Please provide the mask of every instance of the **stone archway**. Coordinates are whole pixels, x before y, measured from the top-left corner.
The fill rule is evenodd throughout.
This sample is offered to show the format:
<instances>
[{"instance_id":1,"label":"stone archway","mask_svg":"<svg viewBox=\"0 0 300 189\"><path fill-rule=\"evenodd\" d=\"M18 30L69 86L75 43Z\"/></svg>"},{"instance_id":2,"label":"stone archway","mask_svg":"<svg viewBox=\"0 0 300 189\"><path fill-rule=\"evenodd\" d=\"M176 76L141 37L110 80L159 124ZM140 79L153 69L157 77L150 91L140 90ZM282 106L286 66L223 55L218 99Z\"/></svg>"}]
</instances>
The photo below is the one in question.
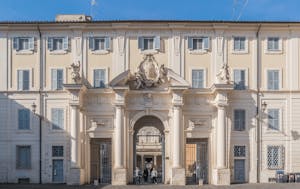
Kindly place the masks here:
<instances>
[{"instance_id":1,"label":"stone archway","mask_svg":"<svg viewBox=\"0 0 300 189\"><path fill-rule=\"evenodd\" d=\"M138 183L149 184L152 182L150 175L150 171L153 167L157 170L158 176L158 182L164 183L165 177L165 143L164 124L160 119L155 116L151 115L146 115L141 117L135 122L133 126L134 134L132 135L133 139L133 162L134 182L137 183L135 175L137 170L139 170L139 178Z\"/></svg>"}]
</instances>

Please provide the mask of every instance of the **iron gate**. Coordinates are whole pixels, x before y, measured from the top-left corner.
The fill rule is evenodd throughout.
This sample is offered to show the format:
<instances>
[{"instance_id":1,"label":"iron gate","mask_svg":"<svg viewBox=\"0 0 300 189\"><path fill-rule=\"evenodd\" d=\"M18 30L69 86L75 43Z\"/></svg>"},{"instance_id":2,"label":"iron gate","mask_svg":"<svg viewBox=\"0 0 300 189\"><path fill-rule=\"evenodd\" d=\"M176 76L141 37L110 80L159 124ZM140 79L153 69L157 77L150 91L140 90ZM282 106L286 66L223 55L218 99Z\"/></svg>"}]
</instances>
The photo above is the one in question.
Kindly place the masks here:
<instances>
[{"instance_id":1,"label":"iron gate","mask_svg":"<svg viewBox=\"0 0 300 189\"><path fill-rule=\"evenodd\" d=\"M185 165L186 171L186 183L189 184L198 184L201 178L206 185L208 182L208 144L207 140L199 140L201 139L195 140L196 139L190 140L188 138L186 145L186 167Z\"/></svg>"}]
</instances>

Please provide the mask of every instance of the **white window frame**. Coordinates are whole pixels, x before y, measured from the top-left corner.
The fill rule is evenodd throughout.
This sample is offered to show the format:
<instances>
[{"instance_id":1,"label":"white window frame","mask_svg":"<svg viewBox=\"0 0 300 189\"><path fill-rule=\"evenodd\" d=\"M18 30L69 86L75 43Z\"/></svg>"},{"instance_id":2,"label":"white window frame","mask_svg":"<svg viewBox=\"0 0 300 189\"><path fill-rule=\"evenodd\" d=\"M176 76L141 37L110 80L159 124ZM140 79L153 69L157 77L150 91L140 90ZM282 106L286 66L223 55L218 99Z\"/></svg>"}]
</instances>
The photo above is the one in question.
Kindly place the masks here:
<instances>
[{"instance_id":1,"label":"white window frame","mask_svg":"<svg viewBox=\"0 0 300 189\"><path fill-rule=\"evenodd\" d=\"M56 67L58 68L50 67L50 73L49 74L51 83L50 81L50 89L56 91L62 91L63 89L64 88L60 89L52 89L52 70L62 70L63 72L63 84L66 83L66 77L65 79L66 75L65 77L66 74L65 69L61 67L60 68Z\"/></svg>"},{"instance_id":2,"label":"white window frame","mask_svg":"<svg viewBox=\"0 0 300 189\"><path fill-rule=\"evenodd\" d=\"M247 131L247 110L242 108L237 108L239 107L235 108L232 110L233 123L232 124L232 130L235 132L243 132ZM236 130L235 127L235 110L244 110L245 114L245 118L244 123L245 121L244 130Z\"/></svg>"},{"instance_id":3,"label":"white window frame","mask_svg":"<svg viewBox=\"0 0 300 189\"><path fill-rule=\"evenodd\" d=\"M267 145L266 148L266 164L265 164L267 169L270 170L280 170L284 169L285 165L285 147L282 145ZM279 156L278 159L278 165L277 167L273 166L270 167L269 165L269 161L268 157L269 153L269 148L271 148L272 147L277 147L279 149L278 156Z\"/></svg>"},{"instance_id":4,"label":"white window frame","mask_svg":"<svg viewBox=\"0 0 300 189\"><path fill-rule=\"evenodd\" d=\"M188 50L189 53L192 54L204 54L208 52L210 50L211 46L211 37L209 36L187 36L186 39L186 46ZM195 39L202 39L202 48L200 49L194 49L194 48L193 43L194 38ZM208 38L208 46L206 49L204 46L204 39L207 38ZM193 47L191 48L189 48L189 40L191 40L192 41L192 45Z\"/></svg>"},{"instance_id":5,"label":"white window frame","mask_svg":"<svg viewBox=\"0 0 300 189\"><path fill-rule=\"evenodd\" d=\"M34 36L13 36L11 39L11 44L12 48L16 53L18 55L26 54L30 55L28 54L33 54L35 50L36 41L36 37ZM22 39L26 39L24 38L28 39L28 49L19 49L20 44L19 40ZM17 47L14 46L15 40L17 40ZM30 39L32 43L30 46Z\"/></svg>"},{"instance_id":6,"label":"white window frame","mask_svg":"<svg viewBox=\"0 0 300 189\"><path fill-rule=\"evenodd\" d=\"M236 159L246 159L247 155L247 146L244 144L234 144L233 147L232 151L233 149L233 154L232 154L235 160ZM235 156L235 149L234 151L235 147L244 147L245 151L245 155L243 156Z\"/></svg>"},{"instance_id":7,"label":"white window frame","mask_svg":"<svg viewBox=\"0 0 300 189\"><path fill-rule=\"evenodd\" d=\"M278 36L270 36L266 37L264 41L265 51L266 54L278 54L283 53L283 41L282 37ZM275 49L268 49L268 44L269 38L279 38L278 44L278 48L277 50Z\"/></svg>"},{"instance_id":8,"label":"white window frame","mask_svg":"<svg viewBox=\"0 0 300 189\"><path fill-rule=\"evenodd\" d=\"M267 126L267 131L270 132L278 132L282 131L282 112L281 108L277 107L269 107L266 111L267 117L266 121L268 122L266 122ZM274 129L269 127L269 110L278 110L279 117L278 118L278 129Z\"/></svg>"},{"instance_id":9,"label":"white window frame","mask_svg":"<svg viewBox=\"0 0 300 189\"><path fill-rule=\"evenodd\" d=\"M16 157L15 155L16 159L16 163L15 166L16 164L16 169L19 170L28 170L32 169L32 156L33 158L32 151L32 145L23 144L21 145L16 145ZM19 147L29 147L30 151L30 158L29 163L31 164L27 167L21 167L17 165L19 165L18 163L19 157L19 153L18 151Z\"/></svg>"},{"instance_id":10,"label":"white window frame","mask_svg":"<svg viewBox=\"0 0 300 189\"><path fill-rule=\"evenodd\" d=\"M269 68L265 70L265 89L269 91L279 91L282 90L283 86L282 80L283 82L282 73L282 69L278 68ZM279 87L278 90L276 89L268 89L268 71L278 71L279 73L279 85L278 83Z\"/></svg>"},{"instance_id":11,"label":"white window frame","mask_svg":"<svg viewBox=\"0 0 300 189\"><path fill-rule=\"evenodd\" d=\"M147 35L143 36L138 36L137 41L138 45L138 49L139 49L141 54L156 54L161 50L162 44L162 40L160 35ZM147 49L143 48L145 47L144 44L142 49L139 44L141 39L143 40L143 44L145 43L144 40L147 39L151 39L149 38L153 39L153 49ZM159 41L159 48L156 48L156 37Z\"/></svg>"},{"instance_id":12,"label":"white window frame","mask_svg":"<svg viewBox=\"0 0 300 189\"><path fill-rule=\"evenodd\" d=\"M205 89L207 86L207 68L201 67L191 67L189 72L190 76L189 75L191 87L193 89ZM192 71L195 70L203 70L203 88L193 88L192 83L192 78L193 80L192 75Z\"/></svg>"},{"instance_id":13,"label":"white window frame","mask_svg":"<svg viewBox=\"0 0 300 189\"><path fill-rule=\"evenodd\" d=\"M108 67L94 67L96 68L92 68L92 76L93 88L94 86L94 70L102 69L105 70L105 87L103 88L94 88L97 89L106 89L108 86L109 76L109 72L107 71L109 71Z\"/></svg>"},{"instance_id":14,"label":"white window frame","mask_svg":"<svg viewBox=\"0 0 300 189\"><path fill-rule=\"evenodd\" d=\"M232 41L231 43L232 47L231 52L232 50L232 54L245 54L249 53L249 44L248 37L244 36L233 36L231 41ZM235 38L245 38L245 49L241 50L236 50L234 47Z\"/></svg>"},{"instance_id":15,"label":"white window frame","mask_svg":"<svg viewBox=\"0 0 300 189\"><path fill-rule=\"evenodd\" d=\"M16 89L19 91L28 91L32 90L33 85L34 81L33 83L33 76L34 78L33 73L33 69L29 68L26 68L22 69L17 69L16 80L17 85L16 83ZM19 89L19 83L18 72L21 71L29 71L29 86L28 90Z\"/></svg>"},{"instance_id":16,"label":"white window frame","mask_svg":"<svg viewBox=\"0 0 300 189\"><path fill-rule=\"evenodd\" d=\"M249 72L248 68L241 68L235 67L231 69L231 76L233 83L234 81L234 70L244 70L245 72L245 89L243 90L234 90L237 91L245 91L250 88L249 83Z\"/></svg>"},{"instance_id":17,"label":"white window frame","mask_svg":"<svg viewBox=\"0 0 300 189\"><path fill-rule=\"evenodd\" d=\"M51 123L50 122L51 131L56 132L65 132L67 124L67 116L66 118L67 114L67 111L65 107L60 107L62 106L58 107L54 106L49 108L51 109L49 110ZM57 129L53 129L53 125L52 120L53 116L52 118L52 109L63 109L63 113L64 119L63 124L63 128Z\"/></svg>"},{"instance_id":18,"label":"white window frame","mask_svg":"<svg viewBox=\"0 0 300 189\"><path fill-rule=\"evenodd\" d=\"M112 40L111 36L89 36L88 39L88 47L92 54L107 54L111 52L112 50L113 38ZM104 41L104 48L102 49L95 49L95 41L98 39L103 39ZM93 48L91 48L91 43L90 45L91 41L93 44ZM110 43L109 44L109 45L107 48L106 43ZM108 39L108 42L107 41Z\"/></svg>"},{"instance_id":19,"label":"white window frame","mask_svg":"<svg viewBox=\"0 0 300 189\"><path fill-rule=\"evenodd\" d=\"M47 39L47 49L50 53L51 54L64 54L68 53L69 50L70 52L70 46L72 42L71 38L67 35L63 35L57 36L58 35L54 35L52 36L48 36ZM67 48L64 48L64 43L62 43L62 49L49 49L49 40L53 40L56 39L62 39L64 42L64 39L67 40ZM52 47L53 45L55 43L52 43Z\"/></svg>"},{"instance_id":20,"label":"white window frame","mask_svg":"<svg viewBox=\"0 0 300 189\"><path fill-rule=\"evenodd\" d=\"M32 129L32 125L31 125L33 122L34 121L32 116L31 113L30 109L29 109L25 107L23 108L18 108L16 113L17 117L17 131L20 132L30 132ZM29 128L27 129L20 129L19 126L19 110L24 110L22 109L27 109L25 110L29 111Z\"/></svg>"}]
</instances>

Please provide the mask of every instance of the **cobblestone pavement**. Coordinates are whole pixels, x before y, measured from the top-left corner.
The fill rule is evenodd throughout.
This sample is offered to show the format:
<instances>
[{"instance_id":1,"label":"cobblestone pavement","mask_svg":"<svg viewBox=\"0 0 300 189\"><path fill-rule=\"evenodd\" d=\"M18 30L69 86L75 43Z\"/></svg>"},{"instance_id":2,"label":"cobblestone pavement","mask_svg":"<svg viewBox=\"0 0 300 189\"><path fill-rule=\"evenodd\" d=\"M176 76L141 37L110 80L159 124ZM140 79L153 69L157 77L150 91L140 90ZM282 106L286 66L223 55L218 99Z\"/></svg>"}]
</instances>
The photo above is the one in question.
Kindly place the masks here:
<instances>
[{"instance_id":1,"label":"cobblestone pavement","mask_svg":"<svg viewBox=\"0 0 300 189\"><path fill-rule=\"evenodd\" d=\"M0 189L162 189L166 188L166 189L170 188L175 189L226 189L300 189L300 183L286 183L284 184L236 184L229 186L216 186L210 185L198 186L194 185L186 186L182 186L160 185L131 185L121 186L103 185L95 186L91 185L75 186L70 186L59 184L47 184L43 185L33 184L0 184Z\"/></svg>"}]
</instances>

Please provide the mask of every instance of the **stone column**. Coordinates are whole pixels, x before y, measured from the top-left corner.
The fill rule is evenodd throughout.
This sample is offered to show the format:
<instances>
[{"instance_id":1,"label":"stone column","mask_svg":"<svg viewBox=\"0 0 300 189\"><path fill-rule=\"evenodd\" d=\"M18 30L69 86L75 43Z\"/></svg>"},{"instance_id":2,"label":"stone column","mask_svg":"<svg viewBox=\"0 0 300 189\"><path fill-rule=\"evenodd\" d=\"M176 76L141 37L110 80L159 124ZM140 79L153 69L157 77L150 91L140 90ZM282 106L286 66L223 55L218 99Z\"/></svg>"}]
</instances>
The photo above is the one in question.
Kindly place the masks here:
<instances>
[{"instance_id":1,"label":"stone column","mask_svg":"<svg viewBox=\"0 0 300 189\"><path fill-rule=\"evenodd\" d=\"M173 109L173 129L173 168L181 168L180 158L181 150L181 134L180 129L182 117L181 112L181 107L179 106L174 106Z\"/></svg>"},{"instance_id":2,"label":"stone column","mask_svg":"<svg viewBox=\"0 0 300 189\"><path fill-rule=\"evenodd\" d=\"M71 145L71 168L79 168L79 146L78 142L79 142L78 136L79 132L78 119L78 106L76 105L71 105L70 107L71 111L70 124Z\"/></svg>"},{"instance_id":3,"label":"stone column","mask_svg":"<svg viewBox=\"0 0 300 189\"><path fill-rule=\"evenodd\" d=\"M225 107L223 106L218 106L217 109L218 109L217 126L216 134L217 148L217 167L218 169L222 169L225 168L226 164L225 166L225 136L226 122L226 118Z\"/></svg>"},{"instance_id":4,"label":"stone column","mask_svg":"<svg viewBox=\"0 0 300 189\"><path fill-rule=\"evenodd\" d=\"M123 148L122 143L123 145L122 139L123 139L122 135L123 131L122 126L123 128L123 109L121 105L118 105L115 107L116 111L116 118L115 135L115 166L113 166L117 169L119 169L124 167L122 159L123 155Z\"/></svg>"},{"instance_id":5,"label":"stone column","mask_svg":"<svg viewBox=\"0 0 300 189\"><path fill-rule=\"evenodd\" d=\"M172 145L171 143L172 151L172 171L171 184L174 185L185 185L185 170L183 167L182 157L183 151L183 133L184 133L182 117L183 96L183 92L186 88L173 88L172 93L173 91L173 96L172 100L173 108L172 107L173 114L172 135Z\"/></svg>"},{"instance_id":6,"label":"stone column","mask_svg":"<svg viewBox=\"0 0 300 189\"><path fill-rule=\"evenodd\" d=\"M124 130L126 127L124 120L125 115L124 114L125 98L126 92L128 88L126 87L121 87L117 88L114 88L115 94L115 103L114 101L115 109L115 120L114 135L113 139L114 143L114 156L113 154L114 159L113 174L112 181L112 185L126 185L127 183L127 171L126 167L130 166L128 165L124 165L124 162L128 162L126 160L127 157L124 156L124 149L126 149L126 146L127 142L125 141ZM130 170L132 170L131 167Z\"/></svg>"}]
</instances>

